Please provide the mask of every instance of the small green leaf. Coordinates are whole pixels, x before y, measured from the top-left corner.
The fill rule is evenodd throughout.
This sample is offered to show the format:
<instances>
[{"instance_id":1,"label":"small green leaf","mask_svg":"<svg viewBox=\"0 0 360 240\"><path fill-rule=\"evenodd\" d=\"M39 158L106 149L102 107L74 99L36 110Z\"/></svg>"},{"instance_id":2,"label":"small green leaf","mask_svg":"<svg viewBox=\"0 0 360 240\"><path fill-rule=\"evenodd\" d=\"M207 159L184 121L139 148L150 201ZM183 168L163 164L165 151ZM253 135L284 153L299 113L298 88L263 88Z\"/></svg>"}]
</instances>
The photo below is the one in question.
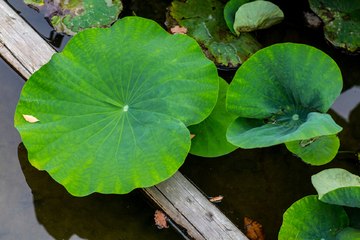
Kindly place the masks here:
<instances>
[{"instance_id":1,"label":"small green leaf","mask_svg":"<svg viewBox=\"0 0 360 240\"><path fill-rule=\"evenodd\" d=\"M241 32L248 32L253 31L259 29L265 29L271 27L271 26L280 23L284 19L284 15L280 8L274 4L270 2L266 1L255 1L253 2L246 3L240 6L236 13L233 27L237 35L240 35Z\"/></svg>"},{"instance_id":2,"label":"small green leaf","mask_svg":"<svg viewBox=\"0 0 360 240\"><path fill-rule=\"evenodd\" d=\"M337 153L340 146L340 142L339 138L335 135L330 135L326 136L321 136L310 139L305 139L298 141L285 142L287 149L291 152L295 154L299 157L304 161L312 165L316 165L316 166L325 164L329 162L334 159ZM308 141L308 144L304 145L305 141Z\"/></svg>"},{"instance_id":3,"label":"small green leaf","mask_svg":"<svg viewBox=\"0 0 360 240\"><path fill-rule=\"evenodd\" d=\"M227 112L225 108L225 103L226 93L229 85L223 78L219 78L220 83L219 94L218 100L216 105L211 114L202 122L196 125L190 126L188 127L191 133L195 134L195 136L192 140L192 143L190 153L198 156L207 157L215 157L224 155L234 151L237 147L229 143L226 138L226 132L229 125L238 117L235 115Z\"/></svg>"},{"instance_id":4,"label":"small green leaf","mask_svg":"<svg viewBox=\"0 0 360 240\"><path fill-rule=\"evenodd\" d=\"M302 240L317 239L335 240L337 234L344 228L349 227L349 220L347 214L341 206L333 205L319 201L316 195L310 195L299 200L293 204L286 211L283 216L283 223L280 230L278 240L297 239Z\"/></svg>"},{"instance_id":5,"label":"small green leaf","mask_svg":"<svg viewBox=\"0 0 360 240\"><path fill-rule=\"evenodd\" d=\"M224 10L224 17L227 25L231 32L235 35L236 35L236 33L233 26L234 26L235 17L236 13L241 5L245 4L246 3L250 1L248 0L230 0L230 1L226 3Z\"/></svg>"},{"instance_id":6,"label":"small green leaf","mask_svg":"<svg viewBox=\"0 0 360 240\"><path fill-rule=\"evenodd\" d=\"M337 168L330 169L324 170L319 173L312 176L311 180L313 185L317 191L319 195L319 200L329 203L351 207L360 207L360 177L349 172L343 169Z\"/></svg>"},{"instance_id":7,"label":"small green leaf","mask_svg":"<svg viewBox=\"0 0 360 240\"><path fill-rule=\"evenodd\" d=\"M196 124L204 120L211 112L217 102L219 81L216 68L213 63L205 57L196 41L184 35L171 35L153 21L137 17L126 17L117 22L110 29L90 29L80 32L71 39L62 53L54 54L51 60L31 76L23 88L15 115L15 124L28 151L30 163L39 169L48 171L53 178L64 186L72 195L83 196L94 192L109 193L127 193L135 188L152 186L170 177L183 163L190 149L190 134L186 126ZM35 116L40 121L30 124L24 119L23 114Z\"/></svg>"}]
</instances>

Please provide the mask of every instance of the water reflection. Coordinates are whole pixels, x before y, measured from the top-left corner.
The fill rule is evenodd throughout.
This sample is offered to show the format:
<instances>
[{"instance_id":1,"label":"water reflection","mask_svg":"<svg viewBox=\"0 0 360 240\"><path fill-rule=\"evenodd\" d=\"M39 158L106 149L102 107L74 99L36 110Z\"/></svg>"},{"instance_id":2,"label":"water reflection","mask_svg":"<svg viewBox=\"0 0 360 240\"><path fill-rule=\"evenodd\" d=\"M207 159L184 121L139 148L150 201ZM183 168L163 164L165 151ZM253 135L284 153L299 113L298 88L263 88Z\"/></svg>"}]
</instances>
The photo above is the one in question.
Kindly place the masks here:
<instances>
[{"instance_id":1,"label":"water reflection","mask_svg":"<svg viewBox=\"0 0 360 240\"><path fill-rule=\"evenodd\" d=\"M137 190L125 195L103 194L95 193L85 197L75 197L69 194L64 187L53 180L47 172L38 170L29 163L26 150L22 142L18 148L18 154L20 163L27 183L32 190L34 206L37 220L40 224L44 226L47 232L56 239L73 239L75 235L83 239L92 239L96 240L101 239L150 239L153 237L157 239L183 239L172 230L168 231L158 230L154 223L154 209L150 207Z\"/></svg>"}]
</instances>

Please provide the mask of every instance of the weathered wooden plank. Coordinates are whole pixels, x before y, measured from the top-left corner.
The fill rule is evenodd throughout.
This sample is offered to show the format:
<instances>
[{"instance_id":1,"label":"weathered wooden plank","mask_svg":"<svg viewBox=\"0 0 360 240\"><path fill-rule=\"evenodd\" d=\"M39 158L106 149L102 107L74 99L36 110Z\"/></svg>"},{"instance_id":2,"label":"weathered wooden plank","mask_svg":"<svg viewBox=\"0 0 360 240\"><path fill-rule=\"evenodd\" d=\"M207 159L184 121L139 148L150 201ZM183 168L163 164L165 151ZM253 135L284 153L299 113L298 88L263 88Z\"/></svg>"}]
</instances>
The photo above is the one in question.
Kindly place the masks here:
<instances>
[{"instance_id":1,"label":"weathered wooden plank","mask_svg":"<svg viewBox=\"0 0 360 240\"><path fill-rule=\"evenodd\" d=\"M143 191L158 205L165 211L167 215L179 225L185 228L190 236L197 240L210 239L218 240L223 239L232 239L243 240L247 239L243 233L223 214L193 185L178 171L170 178L152 187L144 188ZM49 61L51 57L56 51L44 40L19 16L2 0L0 0L0 55L14 67L27 80L32 73L39 69L42 65Z\"/></svg>"},{"instance_id":2,"label":"weathered wooden plank","mask_svg":"<svg viewBox=\"0 0 360 240\"><path fill-rule=\"evenodd\" d=\"M43 65L50 60L51 57L56 51L44 40L3 0L0 0L0 52L1 56L17 70L24 78L28 79L32 73L39 69Z\"/></svg>"},{"instance_id":3,"label":"weathered wooden plank","mask_svg":"<svg viewBox=\"0 0 360 240\"><path fill-rule=\"evenodd\" d=\"M145 193L151 197L175 222L185 228L190 236L196 239L212 239L216 240L225 239L236 239L238 240L247 239L247 237L212 203L192 184L179 172L176 172L171 178L152 187L144 188Z\"/></svg>"}]
</instances>

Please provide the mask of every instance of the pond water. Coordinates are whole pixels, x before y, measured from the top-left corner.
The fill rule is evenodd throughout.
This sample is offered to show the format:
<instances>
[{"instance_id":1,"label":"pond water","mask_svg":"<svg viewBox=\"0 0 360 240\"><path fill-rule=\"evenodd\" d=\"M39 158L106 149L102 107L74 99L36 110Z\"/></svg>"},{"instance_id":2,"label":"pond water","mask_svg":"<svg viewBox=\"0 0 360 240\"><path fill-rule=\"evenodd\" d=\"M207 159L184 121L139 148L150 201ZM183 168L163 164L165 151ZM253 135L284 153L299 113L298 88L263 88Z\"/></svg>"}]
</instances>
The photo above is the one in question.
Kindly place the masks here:
<instances>
[{"instance_id":1,"label":"pond water","mask_svg":"<svg viewBox=\"0 0 360 240\"><path fill-rule=\"evenodd\" d=\"M45 172L39 171L30 165L27 159L27 154L17 130L13 126L14 113L24 80L0 58L0 112L1 116L0 133L0 239L156 239L184 239L174 228L158 230L154 223L153 216L156 208L137 190L125 195L115 195L95 194L79 198L71 196ZM180 171L186 176L208 196L224 195L224 199L216 205L242 230L244 217L249 217L262 224L268 239L276 239L282 222L282 215L291 204L305 196L316 193L311 183L311 176L326 168L340 167L359 175L359 163L352 154L340 154L329 164L318 167L309 166L288 151L284 144L272 147L248 150L239 149L228 155L216 158L203 158L189 155ZM303 11L310 10L306 0L296 2L280 0L274 2L285 12L285 22L266 30L258 31L257 36L260 42L265 46L280 42L291 42L304 43L316 47L330 55L340 67L344 78L344 92L334 104L330 113L336 122L345 129L339 133L341 143L340 150L355 151L360 150L360 104L360 88L355 86L360 84L360 56L348 56L325 42L322 30L313 30L306 27L302 17ZM52 44L57 51L61 51L71 37L55 33L41 14L28 7L20 0L10 0L9 3L43 36ZM146 2L133 0L126 2L124 15L130 15L134 10L138 16L154 19L160 24L164 22L166 8L172 1L158 1ZM219 74L230 82L235 71L224 71Z\"/></svg>"}]
</instances>

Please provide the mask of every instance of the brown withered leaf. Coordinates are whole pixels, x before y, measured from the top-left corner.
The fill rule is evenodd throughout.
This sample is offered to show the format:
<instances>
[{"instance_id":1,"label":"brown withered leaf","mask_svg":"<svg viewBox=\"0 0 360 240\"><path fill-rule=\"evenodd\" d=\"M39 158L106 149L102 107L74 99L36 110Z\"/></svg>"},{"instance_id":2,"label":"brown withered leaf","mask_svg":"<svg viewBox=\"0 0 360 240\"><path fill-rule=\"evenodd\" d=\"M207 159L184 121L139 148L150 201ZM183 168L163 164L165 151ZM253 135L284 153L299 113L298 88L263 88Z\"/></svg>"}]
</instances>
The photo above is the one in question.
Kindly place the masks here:
<instances>
[{"instance_id":1,"label":"brown withered leaf","mask_svg":"<svg viewBox=\"0 0 360 240\"><path fill-rule=\"evenodd\" d=\"M168 228L167 222L166 219L167 221L167 216L161 211L160 210L156 210L155 213L154 217L155 221L155 223L158 227L160 229L164 228Z\"/></svg>"},{"instance_id":2,"label":"brown withered leaf","mask_svg":"<svg viewBox=\"0 0 360 240\"><path fill-rule=\"evenodd\" d=\"M210 200L209 198L210 202L214 202L217 203L218 202L222 202L220 201L224 198L222 197L224 196L220 195L219 196L211 198Z\"/></svg>"},{"instance_id":3,"label":"brown withered leaf","mask_svg":"<svg viewBox=\"0 0 360 240\"><path fill-rule=\"evenodd\" d=\"M195 134L190 134L191 140L194 136L195 138Z\"/></svg>"},{"instance_id":4,"label":"brown withered leaf","mask_svg":"<svg viewBox=\"0 0 360 240\"><path fill-rule=\"evenodd\" d=\"M178 25L175 26L169 29L169 31L171 34L175 34L179 33L182 34L187 35L188 30L186 29L188 28L182 27L181 27Z\"/></svg>"},{"instance_id":5,"label":"brown withered leaf","mask_svg":"<svg viewBox=\"0 0 360 240\"><path fill-rule=\"evenodd\" d=\"M39 121L41 120L39 120L35 117L31 115L27 115L23 114L24 119L29 122L32 123L34 123Z\"/></svg>"},{"instance_id":6,"label":"brown withered leaf","mask_svg":"<svg viewBox=\"0 0 360 240\"><path fill-rule=\"evenodd\" d=\"M258 222L247 217L245 217L244 221L244 225L245 233L250 240L265 240L265 234L262 225L258 223Z\"/></svg>"}]
</instances>

